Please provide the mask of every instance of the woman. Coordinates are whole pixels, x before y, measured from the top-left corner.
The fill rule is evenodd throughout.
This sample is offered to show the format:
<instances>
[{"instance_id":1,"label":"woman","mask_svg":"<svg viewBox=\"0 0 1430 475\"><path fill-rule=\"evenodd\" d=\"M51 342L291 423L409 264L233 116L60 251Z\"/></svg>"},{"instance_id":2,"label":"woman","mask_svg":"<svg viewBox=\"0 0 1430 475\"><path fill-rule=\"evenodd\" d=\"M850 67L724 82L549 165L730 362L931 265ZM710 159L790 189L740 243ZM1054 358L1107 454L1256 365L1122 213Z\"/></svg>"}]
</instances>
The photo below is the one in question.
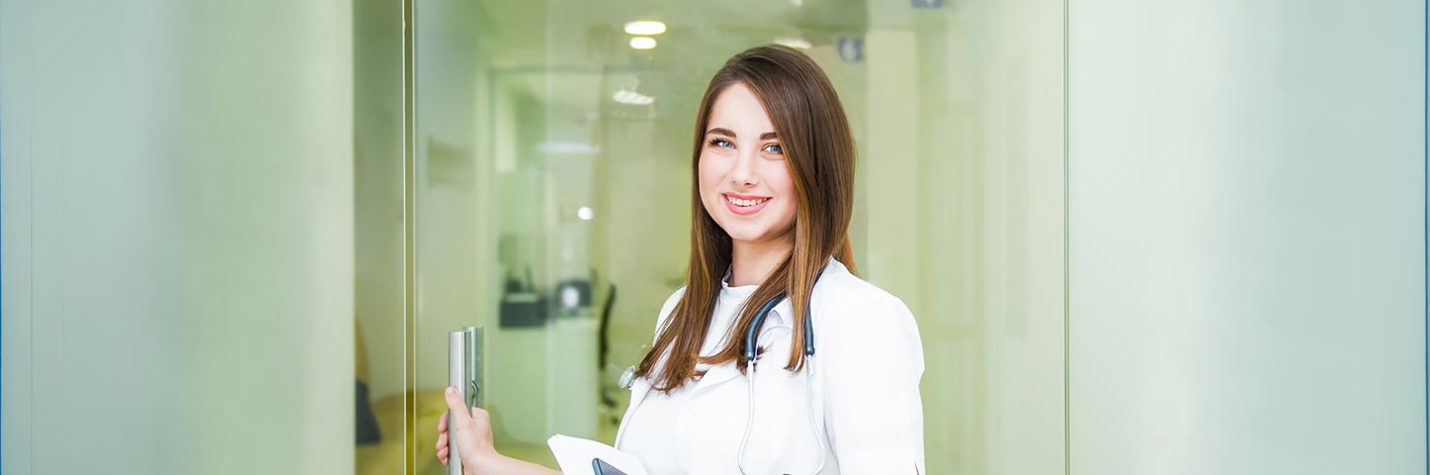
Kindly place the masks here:
<instances>
[{"instance_id":1,"label":"woman","mask_svg":"<svg viewBox=\"0 0 1430 475\"><path fill-rule=\"evenodd\" d=\"M853 263L847 233L853 200L854 144L843 109L828 78L810 58L786 46L760 46L735 55L714 76L700 104L695 140L691 251L685 286L669 297L658 318L656 340L636 369L631 402L618 433L616 447L639 456L650 473L757 473L890 474L923 472L922 413L918 385L923 369L921 345L913 317L902 301L852 275ZM453 419L458 449L468 473L557 473L543 467L507 458L494 451L486 411L473 408L470 416ZM447 463L447 417L439 426L438 458ZM460 415L467 411L451 389L447 404ZM747 334L755 329L754 352L747 352Z\"/></svg>"}]
</instances>

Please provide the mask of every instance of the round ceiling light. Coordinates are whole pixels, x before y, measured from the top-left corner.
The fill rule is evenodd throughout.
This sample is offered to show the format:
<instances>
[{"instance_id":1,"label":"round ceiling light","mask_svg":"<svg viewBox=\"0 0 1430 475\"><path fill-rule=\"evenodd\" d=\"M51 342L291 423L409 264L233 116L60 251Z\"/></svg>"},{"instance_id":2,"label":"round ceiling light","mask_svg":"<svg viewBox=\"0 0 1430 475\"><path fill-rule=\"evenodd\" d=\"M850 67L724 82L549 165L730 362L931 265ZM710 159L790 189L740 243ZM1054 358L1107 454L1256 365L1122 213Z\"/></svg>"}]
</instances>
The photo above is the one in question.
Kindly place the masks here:
<instances>
[{"instance_id":1,"label":"round ceiling light","mask_svg":"<svg viewBox=\"0 0 1430 475\"><path fill-rule=\"evenodd\" d=\"M655 38L642 36L637 36L630 39L629 44L631 48L639 50L648 50L653 49L657 46L657 42Z\"/></svg>"},{"instance_id":2,"label":"round ceiling light","mask_svg":"<svg viewBox=\"0 0 1430 475\"><path fill-rule=\"evenodd\" d=\"M663 34L666 30L666 25L658 21L632 21L624 25L624 30L628 35L649 36Z\"/></svg>"}]
</instances>

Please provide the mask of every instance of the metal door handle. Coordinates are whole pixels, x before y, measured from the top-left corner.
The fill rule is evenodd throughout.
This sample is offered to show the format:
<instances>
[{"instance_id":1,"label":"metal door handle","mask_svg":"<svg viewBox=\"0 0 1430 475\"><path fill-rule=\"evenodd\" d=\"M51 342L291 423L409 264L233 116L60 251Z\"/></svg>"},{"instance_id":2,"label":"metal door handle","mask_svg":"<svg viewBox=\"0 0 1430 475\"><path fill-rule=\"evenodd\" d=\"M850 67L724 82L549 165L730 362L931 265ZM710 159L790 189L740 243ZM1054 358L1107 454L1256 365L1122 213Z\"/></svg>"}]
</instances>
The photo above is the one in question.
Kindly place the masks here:
<instances>
[{"instance_id":1,"label":"metal door handle","mask_svg":"<svg viewBox=\"0 0 1430 475\"><path fill-rule=\"evenodd\" d=\"M466 327L461 330L449 332L449 386L457 388L468 410L473 407L480 407L483 401L481 396L482 362L481 355L483 334L481 327ZM449 475L462 475L462 466L454 438L455 432L449 431L449 454L448 471ZM448 420L450 428L453 421ZM455 417L455 413L448 416Z\"/></svg>"}]
</instances>

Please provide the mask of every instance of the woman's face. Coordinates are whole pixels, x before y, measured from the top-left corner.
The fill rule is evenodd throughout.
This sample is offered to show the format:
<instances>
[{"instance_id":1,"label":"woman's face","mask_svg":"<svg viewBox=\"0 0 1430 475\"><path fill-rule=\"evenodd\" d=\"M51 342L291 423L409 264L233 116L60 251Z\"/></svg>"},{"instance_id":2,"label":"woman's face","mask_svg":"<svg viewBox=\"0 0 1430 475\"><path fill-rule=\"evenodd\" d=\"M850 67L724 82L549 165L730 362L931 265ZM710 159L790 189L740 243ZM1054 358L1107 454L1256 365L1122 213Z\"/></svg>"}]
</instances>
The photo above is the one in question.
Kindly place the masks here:
<instances>
[{"instance_id":1,"label":"woman's face","mask_svg":"<svg viewBox=\"0 0 1430 475\"><path fill-rule=\"evenodd\" d=\"M700 196L706 211L736 243L752 244L776 242L791 239L797 201L792 179L773 125L757 96L744 83L736 83L727 87L716 97L710 113L699 159L699 178Z\"/></svg>"}]
</instances>

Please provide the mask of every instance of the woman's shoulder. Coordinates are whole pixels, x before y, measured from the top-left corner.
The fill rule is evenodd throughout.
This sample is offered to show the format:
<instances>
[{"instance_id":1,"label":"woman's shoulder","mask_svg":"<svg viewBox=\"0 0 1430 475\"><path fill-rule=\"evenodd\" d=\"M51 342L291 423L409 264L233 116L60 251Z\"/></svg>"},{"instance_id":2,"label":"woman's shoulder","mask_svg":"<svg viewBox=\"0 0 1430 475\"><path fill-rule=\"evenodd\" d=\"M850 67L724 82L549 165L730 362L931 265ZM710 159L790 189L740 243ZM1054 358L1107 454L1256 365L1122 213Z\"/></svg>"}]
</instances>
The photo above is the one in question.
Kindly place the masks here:
<instances>
[{"instance_id":1,"label":"woman's shoulder","mask_svg":"<svg viewBox=\"0 0 1430 475\"><path fill-rule=\"evenodd\" d=\"M816 329L816 340L826 351L822 353L842 362L874 350L882 354L885 367L897 366L897 361L904 361L920 375L923 369L922 346L916 320L908 306L899 298L887 291L852 274L836 261L837 269L830 269L816 286L812 311Z\"/></svg>"},{"instance_id":2,"label":"woman's shoulder","mask_svg":"<svg viewBox=\"0 0 1430 475\"><path fill-rule=\"evenodd\" d=\"M872 323L876 320L894 319L907 320L907 324L913 324L913 315L907 306L901 299L887 291L853 274L837 261L833 261L816 286L814 298L818 303L820 312L845 323ZM856 320L853 322L845 322L841 320Z\"/></svg>"},{"instance_id":3,"label":"woman's shoulder","mask_svg":"<svg viewBox=\"0 0 1430 475\"><path fill-rule=\"evenodd\" d=\"M674 291L666 300L662 306L657 318L656 327L658 331L679 302L685 292L686 286L681 286Z\"/></svg>"}]
</instances>

